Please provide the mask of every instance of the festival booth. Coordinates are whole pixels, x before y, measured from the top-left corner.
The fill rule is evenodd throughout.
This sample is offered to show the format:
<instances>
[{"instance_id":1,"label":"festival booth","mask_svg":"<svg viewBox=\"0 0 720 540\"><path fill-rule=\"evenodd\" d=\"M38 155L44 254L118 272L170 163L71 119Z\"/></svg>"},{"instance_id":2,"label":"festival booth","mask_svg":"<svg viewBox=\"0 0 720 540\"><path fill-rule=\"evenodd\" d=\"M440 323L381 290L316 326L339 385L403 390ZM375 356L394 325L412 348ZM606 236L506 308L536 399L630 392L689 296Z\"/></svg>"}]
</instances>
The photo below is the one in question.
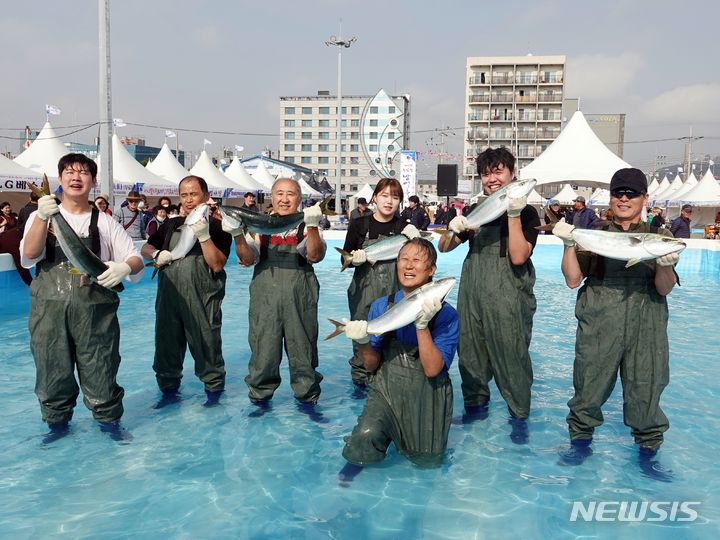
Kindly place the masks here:
<instances>
[{"instance_id":1,"label":"festival booth","mask_svg":"<svg viewBox=\"0 0 720 540\"><path fill-rule=\"evenodd\" d=\"M369 205L371 201L376 186L365 183L356 193L349 197L347 201L348 205L348 214L357 207L357 198L365 198Z\"/></svg>"},{"instance_id":2,"label":"festival booth","mask_svg":"<svg viewBox=\"0 0 720 540\"><path fill-rule=\"evenodd\" d=\"M659 182L655 176L649 185L648 184L648 189L647 193L651 196L655 193L659 186ZM663 178L666 180L667 178L668 177Z\"/></svg>"},{"instance_id":3,"label":"festival booth","mask_svg":"<svg viewBox=\"0 0 720 540\"><path fill-rule=\"evenodd\" d=\"M188 170L184 168L174 156L166 143L164 143L159 154L155 158L146 165L147 169L154 174L178 186L181 179L189 174Z\"/></svg>"},{"instance_id":4,"label":"festival booth","mask_svg":"<svg viewBox=\"0 0 720 540\"><path fill-rule=\"evenodd\" d=\"M710 170L708 169L703 177L695 186L682 196L681 200L677 201L679 205L686 204L691 204L693 207L693 212L691 220L691 226L696 227L703 227L711 224L714 228L715 216L720 209L720 185Z\"/></svg>"},{"instance_id":5,"label":"festival booth","mask_svg":"<svg viewBox=\"0 0 720 540\"><path fill-rule=\"evenodd\" d=\"M690 177L684 182L680 189L673 193L672 197L670 198L669 205L672 206L678 206L680 201L684 195L690 191L694 187L699 183L693 172Z\"/></svg>"},{"instance_id":6,"label":"festival booth","mask_svg":"<svg viewBox=\"0 0 720 540\"><path fill-rule=\"evenodd\" d=\"M588 206L598 206L609 207L610 193L608 189L598 187L594 191L590 197L587 201Z\"/></svg>"},{"instance_id":7,"label":"festival booth","mask_svg":"<svg viewBox=\"0 0 720 540\"><path fill-rule=\"evenodd\" d=\"M264 164L263 160L259 160L258 164L255 170L251 175L254 180L261 184L266 192L271 192L275 179L269 172Z\"/></svg>"},{"instance_id":8,"label":"festival booth","mask_svg":"<svg viewBox=\"0 0 720 540\"><path fill-rule=\"evenodd\" d=\"M668 201L672 199L674 193L678 192L683 187L683 182L678 172L672 183L669 184L668 187L661 191L659 190L649 199L652 206L664 206Z\"/></svg>"},{"instance_id":9,"label":"festival booth","mask_svg":"<svg viewBox=\"0 0 720 540\"><path fill-rule=\"evenodd\" d=\"M236 155L229 166L225 169L224 174L234 182L240 186L245 192L257 192L261 191L266 192L268 191L266 187L258 182L249 174Z\"/></svg>"},{"instance_id":10,"label":"festival booth","mask_svg":"<svg viewBox=\"0 0 720 540\"><path fill-rule=\"evenodd\" d=\"M555 195L552 198L558 201L561 205L566 206L573 206L574 202L578 195L572 188L569 184L565 184L559 192Z\"/></svg>"},{"instance_id":11,"label":"festival booth","mask_svg":"<svg viewBox=\"0 0 720 540\"><path fill-rule=\"evenodd\" d=\"M190 174L201 177L207 182L210 193L212 197L222 198L226 203L228 199L242 199L246 191L238 184L234 182L224 174L213 164L211 159L204 149L196 163L190 171Z\"/></svg>"},{"instance_id":12,"label":"festival booth","mask_svg":"<svg viewBox=\"0 0 720 540\"><path fill-rule=\"evenodd\" d=\"M313 188L306 182L304 178L301 177L298 181L301 188L302 198L307 199L305 198L314 199L320 199L323 197L322 193L318 191Z\"/></svg>"},{"instance_id":13,"label":"festival booth","mask_svg":"<svg viewBox=\"0 0 720 540\"><path fill-rule=\"evenodd\" d=\"M46 122L44 126L36 138L27 149L14 159L14 162L22 166L42 174L46 174L51 179L57 179L58 174L57 169L60 158L69 153L67 147L63 144L51 125L50 122Z\"/></svg>"},{"instance_id":14,"label":"festival booth","mask_svg":"<svg viewBox=\"0 0 720 540\"><path fill-rule=\"evenodd\" d=\"M32 182L39 186L42 181L42 174L22 166L0 154L0 192L2 192L2 200L9 202L15 211L16 211L27 203L30 195L27 183ZM55 180L55 188L58 184Z\"/></svg>"}]
</instances>

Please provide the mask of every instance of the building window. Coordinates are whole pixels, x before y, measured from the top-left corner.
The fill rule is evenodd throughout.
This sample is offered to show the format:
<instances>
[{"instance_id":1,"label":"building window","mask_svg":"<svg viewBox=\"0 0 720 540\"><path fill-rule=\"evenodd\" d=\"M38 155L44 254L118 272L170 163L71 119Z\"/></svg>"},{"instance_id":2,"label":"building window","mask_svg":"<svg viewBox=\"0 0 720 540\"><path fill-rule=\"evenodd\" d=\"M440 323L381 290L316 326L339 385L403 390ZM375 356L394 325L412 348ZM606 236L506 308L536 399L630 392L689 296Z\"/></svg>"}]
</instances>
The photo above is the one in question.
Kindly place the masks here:
<instances>
[{"instance_id":1,"label":"building window","mask_svg":"<svg viewBox=\"0 0 720 540\"><path fill-rule=\"evenodd\" d=\"M342 152L346 151L347 146L344 144L341 145L341 150Z\"/></svg>"},{"instance_id":2,"label":"building window","mask_svg":"<svg viewBox=\"0 0 720 540\"><path fill-rule=\"evenodd\" d=\"M312 162L312 158L310 157L302 157L301 159L301 163L306 164L311 164Z\"/></svg>"},{"instance_id":3,"label":"building window","mask_svg":"<svg viewBox=\"0 0 720 540\"><path fill-rule=\"evenodd\" d=\"M310 132L301 132L301 138L304 139L312 139L312 133Z\"/></svg>"},{"instance_id":4,"label":"building window","mask_svg":"<svg viewBox=\"0 0 720 540\"><path fill-rule=\"evenodd\" d=\"M341 164L345 164L346 162L346 157L341 157Z\"/></svg>"},{"instance_id":5,"label":"building window","mask_svg":"<svg viewBox=\"0 0 720 540\"><path fill-rule=\"evenodd\" d=\"M284 126L287 127L295 127L295 120L285 120L284 122Z\"/></svg>"},{"instance_id":6,"label":"building window","mask_svg":"<svg viewBox=\"0 0 720 540\"><path fill-rule=\"evenodd\" d=\"M355 176L355 177L359 176L359 172L358 169L350 169L350 176Z\"/></svg>"},{"instance_id":7,"label":"building window","mask_svg":"<svg viewBox=\"0 0 720 540\"><path fill-rule=\"evenodd\" d=\"M328 169L318 169L318 174L321 176L327 176L328 174Z\"/></svg>"},{"instance_id":8,"label":"building window","mask_svg":"<svg viewBox=\"0 0 720 540\"><path fill-rule=\"evenodd\" d=\"M319 132L318 137L319 135L319 139L329 139L329 132Z\"/></svg>"},{"instance_id":9,"label":"building window","mask_svg":"<svg viewBox=\"0 0 720 540\"><path fill-rule=\"evenodd\" d=\"M350 134L350 138L353 139L359 139L359 132L351 132Z\"/></svg>"},{"instance_id":10,"label":"building window","mask_svg":"<svg viewBox=\"0 0 720 540\"><path fill-rule=\"evenodd\" d=\"M347 107L342 107L342 114L347 114ZM335 111L337 111L337 108L335 108Z\"/></svg>"},{"instance_id":11,"label":"building window","mask_svg":"<svg viewBox=\"0 0 720 540\"><path fill-rule=\"evenodd\" d=\"M323 152L328 152L329 150L329 145L327 144L322 144L318 145L318 151Z\"/></svg>"},{"instance_id":12,"label":"building window","mask_svg":"<svg viewBox=\"0 0 720 540\"><path fill-rule=\"evenodd\" d=\"M351 126L354 127L359 127L359 119L352 119L351 122Z\"/></svg>"},{"instance_id":13,"label":"building window","mask_svg":"<svg viewBox=\"0 0 720 540\"><path fill-rule=\"evenodd\" d=\"M319 124L318 122L319 127L330 127L330 121L328 120L319 120Z\"/></svg>"},{"instance_id":14,"label":"building window","mask_svg":"<svg viewBox=\"0 0 720 540\"><path fill-rule=\"evenodd\" d=\"M351 107L351 114L360 114L360 107L358 106L354 106L356 107Z\"/></svg>"},{"instance_id":15,"label":"building window","mask_svg":"<svg viewBox=\"0 0 720 540\"><path fill-rule=\"evenodd\" d=\"M347 127L347 121L348 120L345 119L341 120L341 127Z\"/></svg>"},{"instance_id":16,"label":"building window","mask_svg":"<svg viewBox=\"0 0 720 540\"><path fill-rule=\"evenodd\" d=\"M304 152L308 151L312 151L312 145L310 144L302 144L301 147L301 151L305 151Z\"/></svg>"},{"instance_id":17,"label":"building window","mask_svg":"<svg viewBox=\"0 0 720 540\"><path fill-rule=\"evenodd\" d=\"M371 106L369 111L371 115L372 114L378 114L379 111L377 106Z\"/></svg>"},{"instance_id":18,"label":"building window","mask_svg":"<svg viewBox=\"0 0 720 540\"><path fill-rule=\"evenodd\" d=\"M387 133L387 138L391 140L394 140L395 138L395 133L390 131L388 132Z\"/></svg>"},{"instance_id":19,"label":"building window","mask_svg":"<svg viewBox=\"0 0 720 540\"><path fill-rule=\"evenodd\" d=\"M346 169L341 169L341 176L346 176ZM344 185L343 184L342 189L344 189Z\"/></svg>"},{"instance_id":20,"label":"building window","mask_svg":"<svg viewBox=\"0 0 720 540\"><path fill-rule=\"evenodd\" d=\"M350 163L353 164L359 164L359 158L357 157L350 157Z\"/></svg>"},{"instance_id":21,"label":"building window","mask_svg":"<svg viewBox=\"0 0 720 540\"><path fill-rule=\"evenodd\" d=\"M354 144L350 145L350 151L353 152L358 152L359 150L359 145L357 144Z\"/></svg>"},{"instance_id":22,"label":"building window","mask_svg":"<svg viewBox=\"0 0 720 540\"><path fill-rule=\"evenodd\" d=\"M369 145L369 150L370 152L374 152L378 151L378 145Z\"/></svg>"},{"instance_id":23,"label":"building window","mask_svg":"<svg viewBox=\"0 0 720 540\"><path fill-rule=\"evenodd\" d=\"M302 120L301 123L301 127L312 127L312 120Z\"/></svg>"},{"instance_id":24,"label":"building window","mask_svg":"<svg viewBox=\"0 0 720 540\"><path fill-rule=\"evenodd\" d=\"M295 149L295 145L293 144L285 144L284 146L284 150L287 151L294 151Z\"/></svg>"},{"instance_id":25,"label":"building window","mask_svg":"<svg viewBox=\"0 0 720 540\"><path fill-rule=\"evenodd\" d=\"M312 114L312 107L302 107L302 114Z\"/></svg>"},{"instance_id":26,"label":"building window","mask_svg":"<svg viewBox=\"0 0 720 540\"><path fill-rule=\"evenodd\" d=\"M319 107L319 114L329 114L329 107Z\"/></svg>"},{"instance_id":27,"label":"building window","mask_svg":"<svg viewBox=\"0 0 720 540\"><path fill-rule=\"evenodd\" d=\"M284 138L290 140L295 139L295 132L285 132L284 134Z\"/></svg>"},{"instance_id":28,"label":"building window","mask_svg":"<svg viewBox=\"0 0 720 540\"><path fill-rule=\"evenodd\" d=\"M284 160L288 163L295 163L295 157L291 156L289 156Z\"/></svg>"},{"instance_id":29,"label":"building window","mask_svg":"<svg viewBox=\"0 0 720 540\"><path fill-rule=\"evenodd\" d=\"M376 132L369 132L369 138L372 139L378 139L378 133Z\"/></svg>"},{"instance_id":30,"label":"building window","mask_svg":"<svg viewBox=\"0 0 720 540\"><path fill-rule=\"evenodd\" d=\"M388 113L390 114L394 114L396 111L396 107L394 106L389 106L388 109Z\"/></svg>"},{"instance_id":31,"label":"building window","mask_svg":"<svg viewBox=\"0 0 720 540\"><path fill-rule=\"evenodd\" d=\"M324 156L318 158L318 163L321 164L329 164L329 157L324 157Z\"/></svg>"},{"instance_id":32,"label":"building window","mask_svg":"<svg viewBox=\"0 0 720 540\"><path fill-rule=\"evenodd\" d=\"M346 132L341 132L341 139L344 140L348 138L348 133Z\"/></svg>"},{"instance_id":33,"label":"building window","mask_svg":"<svg viewBox=\"0 0 720 540\"><path fill-rule=\"evenodd\" d=\"M378 125L378 120L376 119L370 119L369 122L369 126L373 127L377 127Z\"/></svg>"},{"instance_id":34,"label":"building window","mask_svg":"<svg viewBox=\"0 0 720 540\"><path fill-rule=\"evenodd\" d=\"M354 184L350 186L350 191L357 192L358 190L358 185L356 184Z\"/></svg>"},{"instance_id":35,"label":"building window","mask_svg":"<svg viewBox=\"0 0 720 540\"><path fill-rule=\"evenodd\" d=\"M285 107L285 114L295 114L295 107Z\"/></svg>"}]
</instances>

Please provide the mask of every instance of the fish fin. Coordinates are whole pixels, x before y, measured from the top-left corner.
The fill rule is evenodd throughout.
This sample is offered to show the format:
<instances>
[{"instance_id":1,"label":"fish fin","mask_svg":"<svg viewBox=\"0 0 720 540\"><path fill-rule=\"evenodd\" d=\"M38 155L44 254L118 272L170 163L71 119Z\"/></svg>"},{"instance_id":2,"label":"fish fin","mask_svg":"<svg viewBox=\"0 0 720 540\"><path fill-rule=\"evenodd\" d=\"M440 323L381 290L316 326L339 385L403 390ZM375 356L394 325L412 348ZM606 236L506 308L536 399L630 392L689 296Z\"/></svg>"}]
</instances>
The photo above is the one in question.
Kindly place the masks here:
<instances>
[{"instance_id":1,"label":"fish fin","mask_svg":"<svg viewBox=\"0 0 720 540\"><path fill-rule=\"evenodd\" d=\"M256 238L256 234L252 231L248 231L252 239L255 240Z\"/></svg>"},{"instance_id":2,"label":"fish fin","mask_svg":"<svg viewBox=\"0 0 720 540\"><path fill-rule=\"evenodd\" d=\"M44 194L49 195L50 193L49 181L47 175L43 173L42 189Z\"/></svg>"},{"instance_id":3,"label":"fish fin","mask_svg":"<svg viewBox=\"0 0 720 540\"><path fill-rule=\"evenodd\" d=\"M352 254L338 247L335 247L336 251L338 251L341 255L343 260L341 272L345 270L352 265Z\"/></svg>"},{"instance_id":4,"label":"fish fin","mask_svg":"<svg viewBox=\"0 0 720 540\"><path fill-rule=\"evenodd\" d=\"M432 237L432 232L430 231L420 231L420 237L423 238L428 238Z\"/></svg>"},{"instance_id":5,"label":"fish fin","mask_svg":"<svg viewBox=\"0 0 720 540\"><path fill-rule=\"evenodd\" d=\"M319 205L323 214L327 216L332 216L337 215L335 211L330 210L328 207L329 202L332 200L333 196L332 194L324 199L319 203Z\"/></svg>"},{"instance_id":6,"label":"fish fin","mask_svg":"<svg viewBox=\"0 0 720 540\"><path fill-rule=\"evenodd\" d=\"M549 223L551 224L547 224L539 226L534 227L536 231L545 232L550 232L554 229L555 225L555 223Z\"/></svg>"},{"instance_id":7,"label":"fish fin","mask_svg":"<svg viewBox=\"0 0 720 540\"><path fill-rule=\"evenodd\" d=\"M50 194L49 186L49 182L45 173L43 176L43 180L40 187L31 182L27 182L27 186L31 191L32 193L38 197L42 197L42 196Z\"/></svg>"},{"instance_id":8,"label":"fish fin","mask_svg":"<svg viewBox=\"0 0 720 540\"><path fill-rule=\"evenodd\" d=\"M155 266L153 272L151 276L151 280L155 278L156 274L157 274L161 267L156 265Z\"/></svg>"},{"instance_id":9,"label":"fish fin","mask_svg":"<svg viewBox=\"0 0 720 540\"><path fill-rule=\"evenodd\" d=\"M328 336L323 339L327 341L331 339L344 332L345 326L343 323L337 321L332 319L328 319L331 323L335 325L335 331L328 335Z\"/></svg>"},{"instance_id":10,"label":"fish fin","mask_svg":"<svg viewBox=\"0 0 720 540\"><path fill-rule=\"evenodd\" d=\"M632 245L636 245L644 243L643 242L642 240L636 237L631 237L630 236L629 241Z\"/></svg>"},{"instance_id":11,"label":"fish fin","mask_svg":"<svg viewBox=\"0 0 720 540\"><path fill-rule=\"evenodd\" d=\"M439 234L441 234L441 235L449 231L448 230L448 229L444 227L437 227L439 228L435 228L431 229L431 232Z\"/></svg>"},{"instance_id":12,"label":"fish fin","mask_svg":"<svg viewBox=\"0 0 720 540\"><path fill-rule=\"evenodd\" d=\"M637 258L628 260L626 265L625 268L629 268L634 265L641 261Z\"/></svg>"},{"instance_id":13,"label":"fish fin","mask_svg":"<svg viewBox=\"0 0 720 540\"><path fill-rule=\"evenodd\" d=\"M81 275L83 274L78 268L72 267L67 271L71 274L74 275Z\"/></svg>"},{"instance_id":14,"label":"fish fin","mask_svg":"<svg viewBox=\"0 0 720 540\"><path fill-rule=\"evenodd\" d=\"M149 261L151 262L147 262L145 265L146 268L151 267L156 267L156 262L154 261Z\"/></svg>"}]
</instances>

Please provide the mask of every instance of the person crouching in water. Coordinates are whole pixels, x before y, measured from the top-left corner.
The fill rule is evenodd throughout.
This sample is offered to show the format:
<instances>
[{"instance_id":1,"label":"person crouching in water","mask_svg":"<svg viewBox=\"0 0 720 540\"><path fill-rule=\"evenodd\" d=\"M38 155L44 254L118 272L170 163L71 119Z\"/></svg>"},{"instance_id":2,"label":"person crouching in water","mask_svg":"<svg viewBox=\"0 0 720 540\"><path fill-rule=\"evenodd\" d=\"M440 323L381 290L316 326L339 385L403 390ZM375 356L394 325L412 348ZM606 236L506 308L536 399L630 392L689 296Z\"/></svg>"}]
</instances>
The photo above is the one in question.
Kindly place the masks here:
<instances>
[{"instance_id":1,"label":"person crouching in water","mask_svg":"<svg viewBox=\"0 0 720 540\"><path fill-rule=\"evenodd\" d=\"M349 462L340 473L340 480L351 480L360 470L361 466L382 461L390 442L394 442L398 450L419 466L439 466L446 450L453 403L453 393L448 371L456 352L459 334L459 319L456 310L450 304L430 301L423 305L421 314L415 322L391 333L369 336L367 332L368 322L360 320L348 322L345 327L346 336L355 341L369 373L370 392L363 411L343 450L343 457ZM402 290L375 300L370 307L368 319L373 320L381 315L408 294L431 281L436 269L437 253L432 243L426 239L416 238L409 241L400 251L397 262L397 274Z\"/></svg>"}]
</instances>

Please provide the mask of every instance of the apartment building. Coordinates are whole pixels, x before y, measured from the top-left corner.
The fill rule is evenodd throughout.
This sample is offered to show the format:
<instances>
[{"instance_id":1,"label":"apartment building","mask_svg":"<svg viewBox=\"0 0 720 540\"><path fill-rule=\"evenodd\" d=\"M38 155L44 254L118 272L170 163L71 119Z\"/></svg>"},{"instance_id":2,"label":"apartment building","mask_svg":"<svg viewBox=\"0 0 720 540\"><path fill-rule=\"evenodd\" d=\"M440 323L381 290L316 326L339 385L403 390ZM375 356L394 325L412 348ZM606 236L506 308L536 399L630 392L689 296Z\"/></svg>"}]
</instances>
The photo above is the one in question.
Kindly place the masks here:
<instances>
[{"instance_id":1,"label":"apartment building","mask_svg":"<svg viewBox=\"0 0 720 540\"><path fill-rule=\"evenodd\" d=\"M464 163L463 172L466 180L475 178L477 174L474 159L478 153L489 147L507 146L518 157L518 168L525 166L542 153L559 134L561 129L565 74L565 56L529 56L468 57L466 65L466 82ZM477 185L472 191L477 192Z\"/></svg>"},{"instance_id":2,"label":"apartment building","mask_svg":"<svg viewBox=\"0 0 720 540\"><path fill-rule=\"evenodd\" d=\"M409 95L391 96L381 89L375 96L343 95L341 133L341 189L344 195L349 196L356 192L367 182L376 183L378 178L386 176L399 177L399 165L400 151L409 148L410 99ZM316 96L281 96L279 101L280 111L280 132L279 159L314 170L321 181L324 176L334 187L337 169L336 163L337 155L336 137L337 133L337 97L320 90Z\"/></svg>"}]
</instances>

